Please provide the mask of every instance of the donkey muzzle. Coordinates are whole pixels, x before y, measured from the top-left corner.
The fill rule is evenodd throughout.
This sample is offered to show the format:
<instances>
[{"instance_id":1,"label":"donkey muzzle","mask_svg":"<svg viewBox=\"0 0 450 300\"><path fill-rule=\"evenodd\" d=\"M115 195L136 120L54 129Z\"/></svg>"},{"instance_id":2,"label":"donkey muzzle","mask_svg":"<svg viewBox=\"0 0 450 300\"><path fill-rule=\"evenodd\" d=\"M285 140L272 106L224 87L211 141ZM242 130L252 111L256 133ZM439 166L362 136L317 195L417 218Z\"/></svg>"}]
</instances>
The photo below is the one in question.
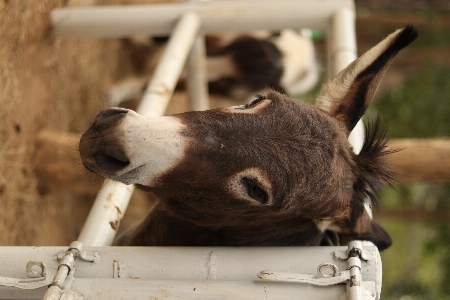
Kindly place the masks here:
<instances>
[{"instance_id":1,"label":"donkey muzzle","mask_svg":"<svg viewBox=\"0 0 450 300\"><path fill-rule=\"evenodd\" d=\"M160 117L154 118L142 116L131 110L120 108L110 108L99 113L91 126L81 137L79 147L82 162L87 169L104 177L128 184L138 183L146 185L156 177L169 169L182 158L185 146L185 138L178 134L184 127L179 120L173 117Z\"/></svg>"}]
</instances>

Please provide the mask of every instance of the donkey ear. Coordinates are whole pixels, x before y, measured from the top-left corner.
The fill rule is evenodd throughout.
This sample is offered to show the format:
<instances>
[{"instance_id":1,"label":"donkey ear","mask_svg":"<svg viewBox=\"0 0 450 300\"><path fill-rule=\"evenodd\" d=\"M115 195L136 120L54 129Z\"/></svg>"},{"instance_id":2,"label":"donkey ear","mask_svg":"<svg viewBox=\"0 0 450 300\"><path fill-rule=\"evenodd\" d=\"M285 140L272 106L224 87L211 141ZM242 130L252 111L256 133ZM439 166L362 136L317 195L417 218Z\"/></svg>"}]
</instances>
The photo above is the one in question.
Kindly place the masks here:
<instances>
[{"instance_id":1,"label":"donkey ear","mask_svg":"<svg viewBox=\"0 0 450 300\"><path fill-rule=\"evenodd\" d=\"M371 102L377 88L385 71L393 58L400 50L408 45L417 38L418 32L411 25L394 32L374 47L357 59L324 86L317 100L316 105L320 108L328 112L337 119L347 128L348 132L352 130Z\"/></svg>"},{"instance_id":2,"label":"donkey ear","mask_svg":"<svg viewBox=\"0 0 450 300\"><path fill-rule=\"evenodd\" d=\"M365 209L363 209L362 213L356 221L356 225L350 234L354 239L361 240L371 241L377 246L380 251L384 250L392 245L392 240L389 234L377 223L370 217Z\"/></svg>"}]
</instances>

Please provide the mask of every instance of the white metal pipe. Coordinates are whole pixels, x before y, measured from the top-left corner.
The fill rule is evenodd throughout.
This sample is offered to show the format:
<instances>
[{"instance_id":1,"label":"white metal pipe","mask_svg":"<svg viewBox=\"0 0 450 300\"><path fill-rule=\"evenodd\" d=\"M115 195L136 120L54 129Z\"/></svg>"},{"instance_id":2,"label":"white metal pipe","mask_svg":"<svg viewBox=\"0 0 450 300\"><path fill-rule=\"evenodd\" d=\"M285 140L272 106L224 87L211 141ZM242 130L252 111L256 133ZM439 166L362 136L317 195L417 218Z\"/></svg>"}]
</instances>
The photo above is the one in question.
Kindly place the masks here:
<instances>
[{"instance_id":1,"label":"white metal pipe","mask_svg":"<svg viewBox=\"0 0 450 300\"><path fill-rule=\"evenodd\" d=\"M170 38L165 51L144 94L143 98L137 110L138 113L145 116L159 116L163 115L165 111L195 38L198 32L200 26L199 19L193 14L189 13L182 17L176 25ZM108 180L106 180L96 199L80 234L78 241L82 242L85 246L104 246L111 245L113 241L121 220L126 210L131 196L134 190L134 186Z\"/></svg>"},{"instance_id":2,"label":"white metal pipe","mask_svg":"<svg viewBox=\"0 0 450 300\"><path fill-rule=\"evenodd\" d=\"M200 28L200 20L194 13L188 13L182 16L173 31L167 44L166 48L154 73L151 81L145 92L142 100L137 110L138 113L145 116L159 116L163 115L185 64L189 53L193 45Z\"/></svg>"},{"instance_id":3,"label":"white metal pipe","mask_svg":"<svg viewBox=\"0 0 450 300\"><path fill-rule=\"evenodd\" d=\"M209 109L208 92L208 83L206 67L206 48L204 35L200 34L196 39L189 55L187 63L188 77L187 75L188 92L190 104L190 110L196 111L205 110Z\"/></svg>"},{"instance_id":4,"label":"white metal pipe","mask_svg":"<svg viewBox=\"0 0 450 300\"><path fill-rule=\"evenodd\" d=\"M341 8L334 13L330 20L329 39L329 73L331 77L335 76L357 58L357 49L355 23L355 14L353 9L345 8ZM351 133L348 140L353 147L355 153L359 153L362 147L364 136L364 127L362 121L360 120Z\"/></svg>"},{"instance_id":5,"label":"white metal pipe","mask_svg":"<svg viewBox=\"0 0 450 300\"><path fill-rule=\"evenodd\" d=\"M43 300L60 300L61 296L63 292L62 289L56 286L50 286L43 297Z\"/></svg>"},{"instance_id":6,"label":"white metal pipe","mask_svg":"<svg viewBox=\"0 0 450 300\"><path fill-rule=\"evenodd\" d=\"M361 265L361 261L359 257L351 257L347 260L348 266L349 271L350 269L350 279L348 283L347 284L347 299L350 300L357 300L364 299L362 289L362 284Z\"/></svg>"},{"instance_id":7,"label":"white metal pipe","mask_svg":"<svg viewBox=\"0 0 450 300\"><path fill-rule=\"evenodd\" d=\"M358 154L362 148L364 137L365 132L364 131L364 124L362 120L363 119L360 119L350 134L348 138L348 139L350 143L353 147L354 152Z\"/></svg>"},{"instance_id":8,"label":"white metal pipe","mask_svg":"<svg viewBox=\"0 0 450 300\"><path fill-rule=\"evenodd\" d=\"M198 15L201 20L203 33L208 33L226 30L230 31L279 30L286 28L301 28L305 27L322 29L326 29L328 20L336 10L343 8L354 8L353 0L339 0L265 1L248 0L234 1L201 1L184 3L131 6L76 7L70 8L57 8L52 11L51 16L54 31L57 36L88 37L121 37L133 35L168 35L172 29L174 23L183 15L188 12L193 12Z\"/></svg>"},{"instance_id":9,"label":"white metal pipe","mask_svg":"<svg viewBox=\"0 0 450 300\"><path fill-rule=\"evenodd\" d=\"M339 8L332 16L330 20L329 39L329 45L330 49L329 54L330 62L329 60L330 74L333 78L335 76L357 58L357 50L355 24L355 14L353 9L347 8Z\"/></svg>"},{"instance_id":10,"label":"white metal pipe","mask_svg":"<svg viewBox=\"0 0 450 300\"><path fill-rule=\"evenodd\" d=\"M105 180L103 185L96 198L79 236L77 240L81 242L86 246L104 246L111 245L113 241L119 225L128 205L131 196L134 189L133 186L127 185L109 180Z\"/></svg>"}]
</instances>

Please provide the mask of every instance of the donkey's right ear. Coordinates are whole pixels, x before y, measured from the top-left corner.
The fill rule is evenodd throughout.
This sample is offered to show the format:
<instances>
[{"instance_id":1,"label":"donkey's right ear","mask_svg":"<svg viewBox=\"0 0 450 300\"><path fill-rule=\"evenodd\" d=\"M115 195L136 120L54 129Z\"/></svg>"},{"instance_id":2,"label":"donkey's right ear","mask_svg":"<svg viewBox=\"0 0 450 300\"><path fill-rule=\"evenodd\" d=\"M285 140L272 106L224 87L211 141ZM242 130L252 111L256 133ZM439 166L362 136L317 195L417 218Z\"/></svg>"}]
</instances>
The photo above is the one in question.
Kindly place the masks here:
<instances>
[{"instance_id":1,"label":"donkey's right ear","mask_svg":"<svg viewBox=\"0 0 450 300\"><path fill-rule=\"evenodd\" d=\"M407 26L394 32L374 47L357 59L324 86L317 100L316 106L328 112L342 123L349 133L360 119L371 102L376 90L387 67L393 58L400 50L408 45L418 37L418 31L411 26Z\"/></svg>"}]
</instances>

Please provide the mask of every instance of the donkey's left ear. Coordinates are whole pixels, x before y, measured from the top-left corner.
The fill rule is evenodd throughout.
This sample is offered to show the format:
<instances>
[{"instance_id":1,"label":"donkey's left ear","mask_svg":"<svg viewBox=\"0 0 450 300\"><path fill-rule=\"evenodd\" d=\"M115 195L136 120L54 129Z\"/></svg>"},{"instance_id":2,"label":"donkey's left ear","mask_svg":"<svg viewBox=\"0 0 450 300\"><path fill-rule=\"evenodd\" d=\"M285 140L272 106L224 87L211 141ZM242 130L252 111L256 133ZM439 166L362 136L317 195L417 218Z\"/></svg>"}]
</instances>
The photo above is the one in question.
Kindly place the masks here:
<instances>
[{"instance_id":1,"label":"donkey's left ear","mask_svg":"<svg viewBox=\"0 0 450 300\"><path fill-rule=\"evenodd\" d=\"M352 130L371 102L377 88L386 69L395 55L403 48L407 46L418 37L418 31L411 26L407 26L394 32L374 47L357 59L324 86L317 100L317 106L322 109L328 112L342 123L349 132Z\"/></svg>"}]
</instances>

